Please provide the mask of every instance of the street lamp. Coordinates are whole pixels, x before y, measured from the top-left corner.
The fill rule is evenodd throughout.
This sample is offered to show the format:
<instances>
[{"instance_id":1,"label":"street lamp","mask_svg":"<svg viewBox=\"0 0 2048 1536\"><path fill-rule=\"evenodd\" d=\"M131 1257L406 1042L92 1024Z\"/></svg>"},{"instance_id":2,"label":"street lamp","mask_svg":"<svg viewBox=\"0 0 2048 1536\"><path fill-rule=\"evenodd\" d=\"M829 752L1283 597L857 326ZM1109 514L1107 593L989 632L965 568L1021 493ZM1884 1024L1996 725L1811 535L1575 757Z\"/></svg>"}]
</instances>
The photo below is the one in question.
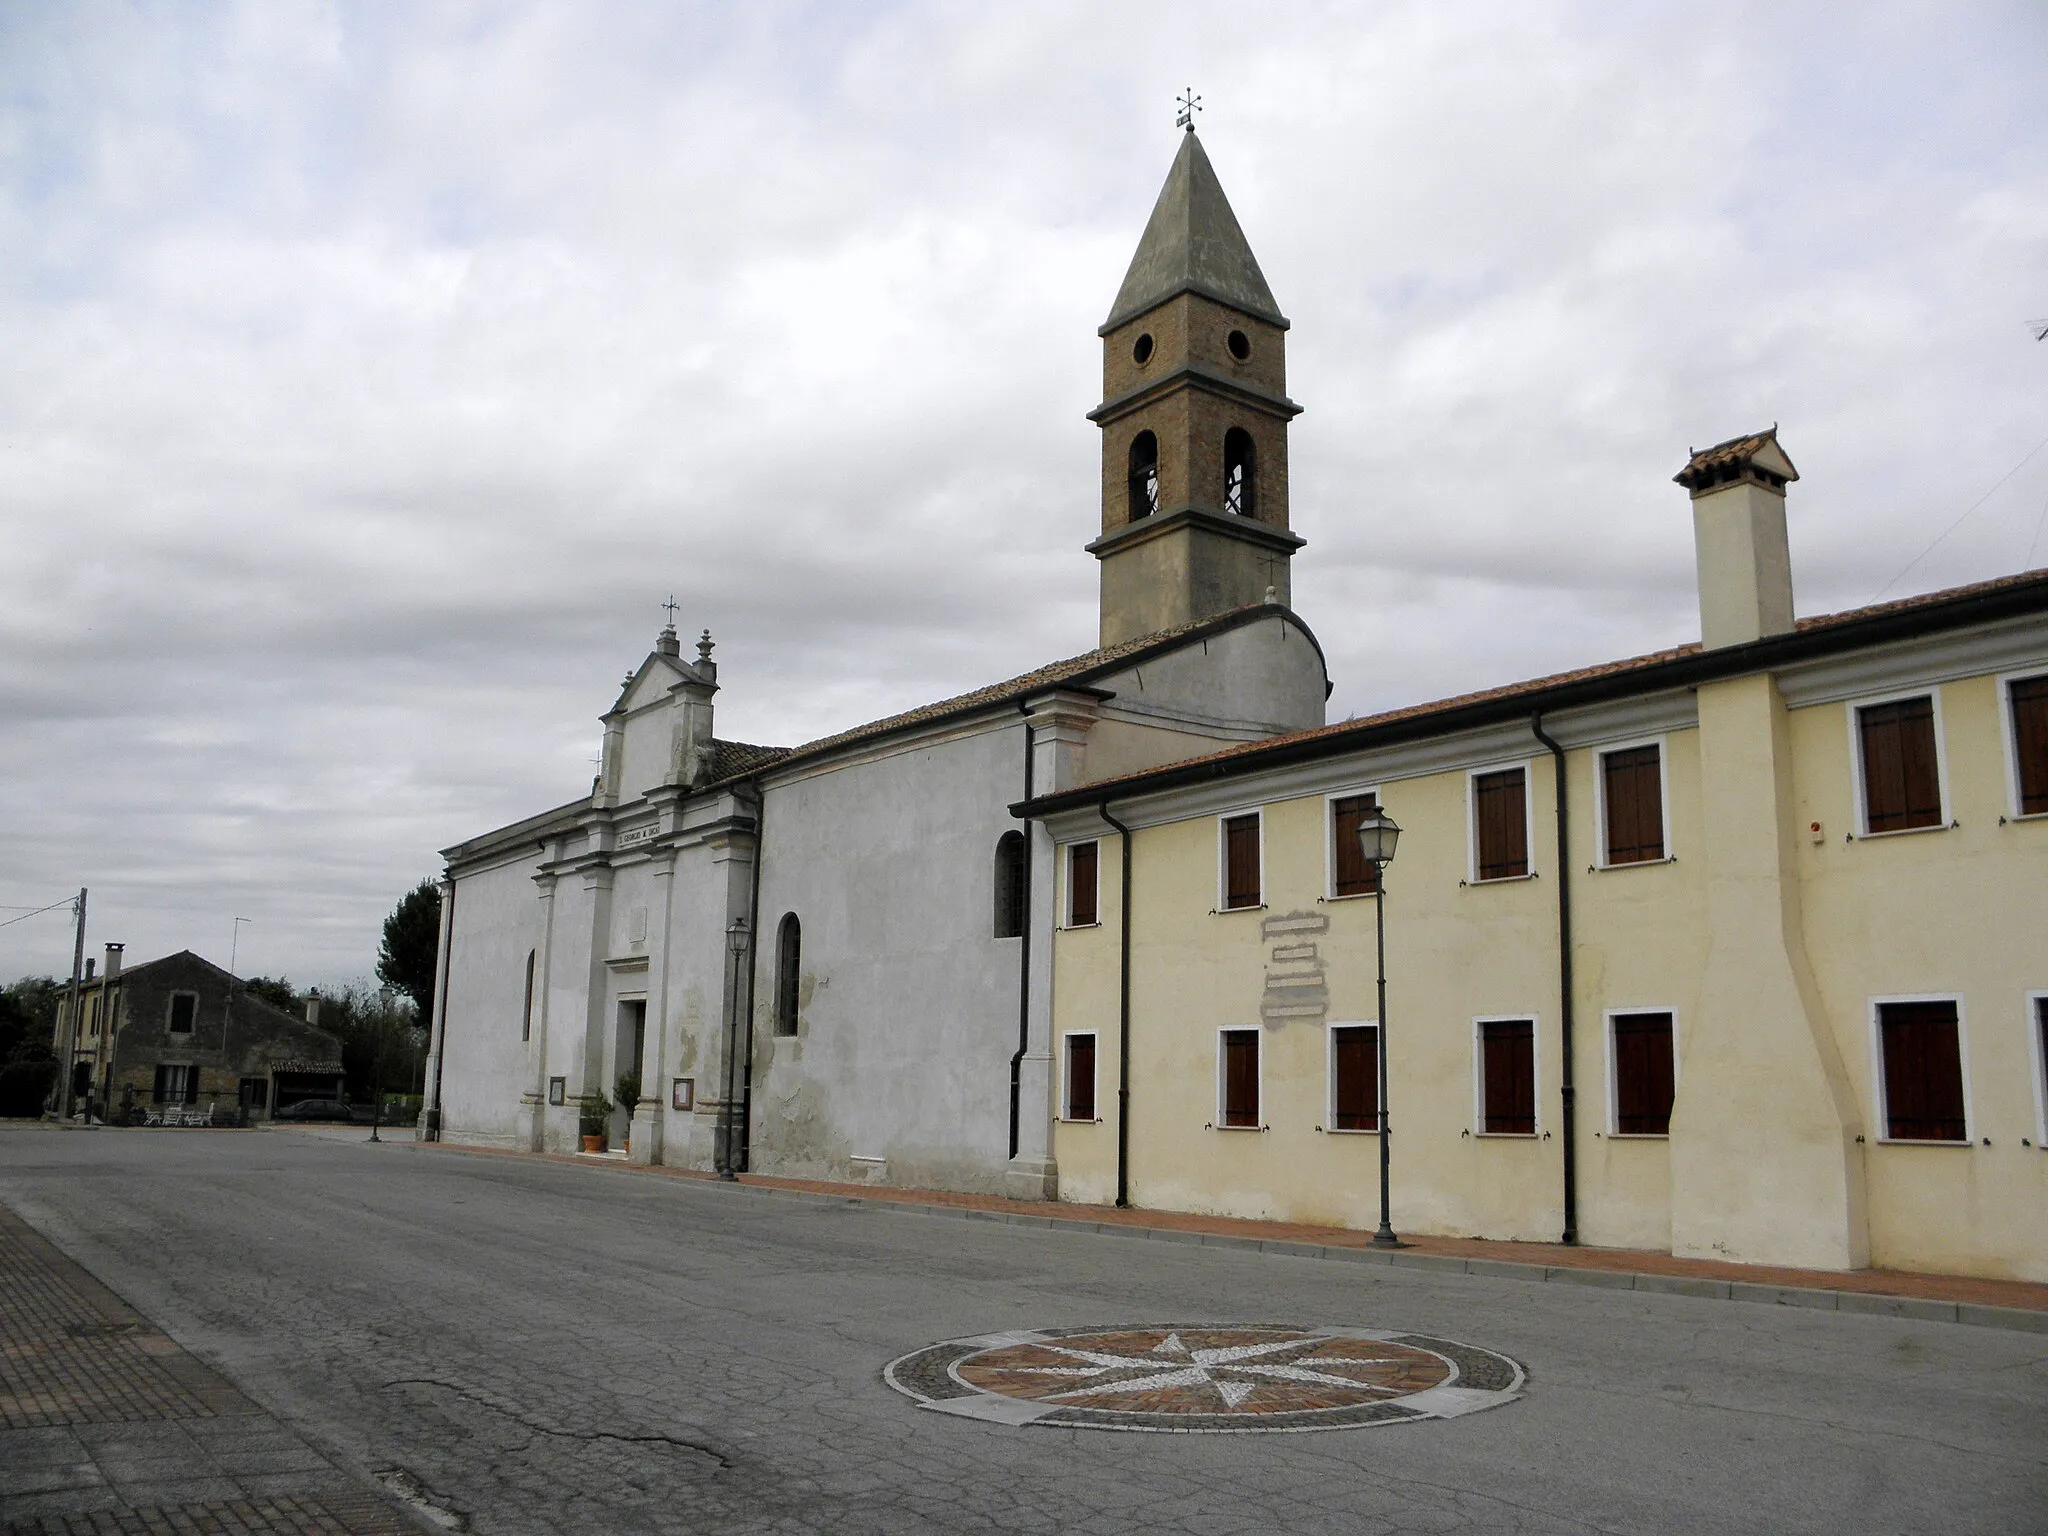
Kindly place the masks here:
<instances>
[{"instance_id":1,"label":"street lamp","mask_svg":"<svg viewBox=\"0 0 2048 1536\"><path fill-rule=\"evenodd\" d=\"M1385 869L1393 860L1401 829L1375 801L1373 808L1359 823L1358 836L1362 858L1373 867L1377 942L1377 986L1378 1022L1376 1027L1378 1064L1380 1207L1380 1224L1371 1241L1375 1247L1403 1247L1392 1227L1390 1217L1390 1152L1388 1102L1389 1098L1385 958Z\"/></svg>"},{"instance_id":2,"label":"street lamp","mask_svg":"<svg viewBox=\"0 0 2048 1536\"><path fill-rule=\"evenodd\" d=\"M719 1118L714 1161L718 1177L729 1182L737 1178L733 1150L733 1102L736 1095L736 1070L744 958L750 945L751 935L745 916L737 916L726 931L732 966L724 1072L724 1087Z\"/></svg>"}]
</instances>

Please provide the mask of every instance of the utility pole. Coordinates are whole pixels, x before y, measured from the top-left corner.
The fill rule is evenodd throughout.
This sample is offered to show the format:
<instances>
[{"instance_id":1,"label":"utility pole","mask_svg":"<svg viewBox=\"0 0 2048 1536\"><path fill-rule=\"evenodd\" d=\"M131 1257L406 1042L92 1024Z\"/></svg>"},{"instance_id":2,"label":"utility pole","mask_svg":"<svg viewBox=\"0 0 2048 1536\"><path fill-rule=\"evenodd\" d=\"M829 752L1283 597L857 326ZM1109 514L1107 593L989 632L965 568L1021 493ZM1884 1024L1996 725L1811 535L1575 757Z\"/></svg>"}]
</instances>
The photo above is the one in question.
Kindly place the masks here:
<instances>
[{"instance_id":1,"label":"utility pole","mask_svg":"<svg viewBox=\"0 0 2048 1536\"><path fill-rule=\"evenodd\" d=\"M76 927L75 931L74 964L69 987L64 1057L61 1065L57 1099L60 1119L68 1119L72 1111L73 1094L72 1090L79 1025L88 890L82 887L75 901Z\"/></svg>"}]
</instances>

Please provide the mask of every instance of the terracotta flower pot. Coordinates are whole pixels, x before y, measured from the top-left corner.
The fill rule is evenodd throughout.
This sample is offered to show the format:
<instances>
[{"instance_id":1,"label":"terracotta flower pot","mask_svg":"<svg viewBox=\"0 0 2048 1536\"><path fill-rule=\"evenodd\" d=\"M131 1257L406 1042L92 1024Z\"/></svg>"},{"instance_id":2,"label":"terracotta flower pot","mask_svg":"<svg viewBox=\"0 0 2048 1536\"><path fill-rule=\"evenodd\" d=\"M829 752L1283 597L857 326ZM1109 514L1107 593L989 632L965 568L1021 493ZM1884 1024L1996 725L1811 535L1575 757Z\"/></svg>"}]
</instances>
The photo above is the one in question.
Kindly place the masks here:
<instances>
[{"instance_id":1,"label":"terracotta flower pot","mask_svg":"<svg viewBox=\"0 0 2048 1536\"><path fill-rule=\"evenodd\" d=\"M586 1153L599 1153L605 1150L605 1137L601 1135L582 1135L581 1140L581 1150Z\"/></svg>"}]
</instances>

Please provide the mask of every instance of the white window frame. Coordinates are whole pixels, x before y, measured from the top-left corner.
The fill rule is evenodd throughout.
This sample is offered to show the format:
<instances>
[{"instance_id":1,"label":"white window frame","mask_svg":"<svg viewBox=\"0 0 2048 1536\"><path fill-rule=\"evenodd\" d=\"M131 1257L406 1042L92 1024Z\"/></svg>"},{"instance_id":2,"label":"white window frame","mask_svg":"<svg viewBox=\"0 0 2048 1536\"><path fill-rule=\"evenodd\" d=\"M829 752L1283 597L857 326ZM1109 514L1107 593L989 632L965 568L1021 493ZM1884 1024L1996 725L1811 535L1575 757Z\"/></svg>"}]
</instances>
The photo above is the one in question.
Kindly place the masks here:
<instances>
[{"instance_id":1,"label":"white window frame","mask_svg":"<svg viewBox=\"0 0 2048 1536\"><path fill-rule=\"evenodd\" d=\"M2025 1018L2036 1120L2036 1148L2048 1150L2048 1048L2043 1047L2044 1011L2048 1011L2048 989L2028 991L2025 995Z\"/></svg>"},{"instance_id":2,"label":"white window frame","mask_svg":"<svg viewBox=\"0 0 2048 1536\"><path fill-rule=\"evenodd\" d=\"M1264 1129L1264 1114L1266 1107L1264 1085L1265 1054L1262 1028L1255 1024L1231 1024L1217 1027L1215 1059L1215 1108L1213 1128L1219 1131L1240 1132L1254 1132ZM1225 1110L1227 1083L1227 1068L1224 1035L1247 1031L1255 1037L1257 1070L1255 1124L1248 1126L1225 1125Z\"/></svg>"},{"instance_id":3,"label":"white window frame","mask_svg":"<svg viewBox=\"0 0 2048 1536\"><path fill-rule=\"evenodd\" d=\"M1471 1042L1474 1136L1491 1140L1522 1141L1540 1140L1545 1131L1541 1069L1541 1015L1533 1011L1503 1014L1475 1016L1472 1021ZM1532 1088L1534 1115L1531 1133L1486 1131L1483 1025L1490 1022L1530 1022L1532 1035Z\"/></svg>"},{"instance_id":4,"label":"white window frame","mask_svg":"<svg viewBox=\"0 0 2048 1536\"><path fill-rule=\"evenodd\" d=\"M1374 1030L1374 1057L1378 1060L1377 1020L1349 1021L1332 1021L1326 1027L1326 1084L1325 1129L1328 1134L1352 1136L1378 1136L1378 1116L1386 1107L1384 1081L1379 1084L1380 1091L1374 1107L1374 1123L1370 1128L1359 1130L1340 1130L1335 1123L1337 1118L1336 1093L1336 1034L1344 1030Z\"/></svg>"},{"instance_id":5,"label":"white window frame","mask_svg":"<svg viewBox=\"0 0 2048 1536\"><path fill-rule=\"evenodd\" d=\"M1100 927L1102 922L1101 841L1100 837L1090 837L1061 845L1060 869L1061 873L1060 902L1063 929L1072 930ZM1096 850L1095 888L1097 917L1093 923L1075 923L1072 919L1073 878L1071 861L1073 850L1082 846L1093 846Z\"/></svg>"},{"instance_id":6,"label":"white window frame","mask_svg":"<svg viewBox=\"0 0 2048 1536\"><path fill-rule=\"evenodd\" d=\"M1100 1039L1098 1030L1063 1031L1060 1058L1060 1119L1062 1123L1081 1124L1100 1124L1103 1119L1101 1114ZM1091 1096L1095 1102L1096 1114L1088 1118L1078 1118L1072 1114L1072 1061L1069 1042L1085 1037L1095 1042L1092 1091Z\"/></svg>"},{"instance_id":7,"label":"white window frame","mask_svg":"<svg viewBox=\"0 0 2048 1536\"><path fill-rule=\"evenodd\" d=\"M1340 896L1335 890L1337 856L1336 851L1335 804L1337 800L1370 795L1381 812L1385 812L1384 796L1379 784L1369 784L1339 790L1325 794L1323 812L1325 872L1324 897L1326 901L1376 899L1376 893L1362 893Z\"/></svg>"},{"instance_id":8,"label":"white window frame","mask_svg":"<svg viewBox=\"0 0 2048 1536\"><path fill-rule=\"evenodd\" d=\"M2008 810L2008 820L2035 822L2048 821L2048 812L2022 814L2017 740L2014 726L2011 689L2016 683L2048 677L2048 669L2031 668L2002 674L1996 678L1999 719L2006 771Z\"/></svg>"},{"instance_id":9,"label":"white window frame","mask_svg":"<svg viewBox=\"0 0 2048 1536\"><path fill-rule=\"evenodd\" d=\"M1632 740L1602 744L1594 748L1595 808L1595 867L1599 870L1628 870L1673 862L1676 857L1672 834L1668 769L1669 754L1667 737L1661 734ZM1663 852L1661 858L1616 864L1609 861L1606 784L1604 761L1607 755L1653 746L1658 750L1660 818L1663 831Z\"/></svg>"},{"instance_id":10,"label":"white window frame","mask_svg":"<svg viewBox=\"0 0 2048 1536\"><path fill-rule=\"evenodd\" d=\"M1953 818L1945 743L1945 726L1941 685L1935 684L1858 697L1845 702L1845 718L1849 741L1853 796L1852 819L1858 840L1927 834L1947 830ZM1868 805L1862 751L1860 714L1863 709L1923 697L1931 698L1937 774L1937 788L1940 805L1937 823L1926 827L1903 828L1888 832L1872 833L1868 826Z\"/></svg>"},{"instance_id":11,"label":"white window frame","mask_svg":"<svg viewBox=\"0 0 2048 1536\"><path fill-rule=\"evenodd\" d=\"M1264 833L1264 808L1264 804L1219 812L1215 817L1215 828L1217 881L1214 914L1229 915L1264 910L1267 904L1268 886L1266 861L1267 845ZM1256 817L1258 822L1259 852L1259 901L1251 906L1233 908L1226 905L1228 897L1228 875L1226 822L1249 815Z\"/></svg>"},{"instance_id":12,"label":"white window frame","mask_svg":"<svg viewBox=\"0 0 2048 1536\"><path fill-rule=\"evenodd\" d=\"M1467 805L1466 824L1468 847L1468 885L1505 885L1534 878L1537 871L1533 805L1533 758L1504 761L1467 770ZM1523 875L1481 878L1479 873L1477 796L1476 781L1478 777L1521 768L1524 778L1525 845L1529 870Z\"/></svg>"},{"instance_id":13,"label":"white window frame","mask_svg":"<svg viewBox=\"0 0 2048 1536\"><path fill-rule=\"evenodd\" d=\"M200 1002L200 995L196 990L186 989L178 989L171 992L167 998L164 1022L165 1033L196 1036ZM176 1010L176 1000L180 997L190 997L192 1001L192 1027L188 1030L179 1031L172 1028L172 1023Z\"/></svg>"},{"instance_id":14,"label":"white window frame","mask_svg":"<svg viewBox=\"0 0 2048 1536\"><path fill-rule=\"evenodd\" d=\"M1970 1147L1976 1143L1976 1123L1972 1093L1968 1029L1964 996L1958 991L1917 994L1891 994L1869 997L1866 1009L1872 1083L1872 1101L1875 1112L1871 1141L1883 1145L1926 1148ZM1884 1081L1883 1039L1880 1024L1880 1009L1886 1004L1952 1003L1956 1012L1965 1133L1960 1141L1932 1141L1915 1138L1893 1138L1888 1134L1889 1118Z\"/></svg>"},{"instance_id":15,"label":"white window frame","mask_svg":"<svg viewBox=\"0 0 2048 1536\"><path fill-rule=\"evenodd\" d=\"M1658 1013L1666 1014L1671 1020L1672 1066L1674 1096L1674 1107L1680 1079L1680 1032L1679 1011L1675 1008L1661 1003L1609 1008L1603 1011L1603 1031L1605 1043L1607 1120L1606 1135L1612 1139L1650 1142L1669 1141L1669 1134L1623 1133L1618 1130L1618 1086L1615 1039L1613 1026L1616 1016Z\"/></svg>"}]
</instances>

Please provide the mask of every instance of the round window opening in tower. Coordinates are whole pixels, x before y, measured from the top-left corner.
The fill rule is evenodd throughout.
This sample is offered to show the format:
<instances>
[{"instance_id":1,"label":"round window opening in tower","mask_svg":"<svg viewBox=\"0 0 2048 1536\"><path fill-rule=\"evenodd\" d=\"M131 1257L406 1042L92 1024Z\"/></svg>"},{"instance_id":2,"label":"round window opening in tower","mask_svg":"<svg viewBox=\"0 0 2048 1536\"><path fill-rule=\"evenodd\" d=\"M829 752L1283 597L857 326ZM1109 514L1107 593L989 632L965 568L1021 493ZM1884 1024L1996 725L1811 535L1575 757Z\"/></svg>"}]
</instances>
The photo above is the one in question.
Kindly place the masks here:
<instances>
[{"instance_id":1,"label":"round window opening in tower","mask_svg":"<svg viewBox=\"0 0 2048 1536\"><path fill-rule=\"evenodd\" d=\"M1147 364L1154 351L1154 340L1150 333L1142 333L1137 337L1133 347L1132 355L1135 363L1141 366Z\"/></svg>"},{"instance_id":2,"label":"round window opening in tower","mask_svg":"<svg viewBox=\"0 0 2048 1536\"><path fill-rule=\"evenodd\" d=\"M1227 347L1232 357L1241 362L1247 360L1251 353L1251 343L1249 337L1242 330L1232 330L1227 337Z\"/></svg>"}]
</instances>

